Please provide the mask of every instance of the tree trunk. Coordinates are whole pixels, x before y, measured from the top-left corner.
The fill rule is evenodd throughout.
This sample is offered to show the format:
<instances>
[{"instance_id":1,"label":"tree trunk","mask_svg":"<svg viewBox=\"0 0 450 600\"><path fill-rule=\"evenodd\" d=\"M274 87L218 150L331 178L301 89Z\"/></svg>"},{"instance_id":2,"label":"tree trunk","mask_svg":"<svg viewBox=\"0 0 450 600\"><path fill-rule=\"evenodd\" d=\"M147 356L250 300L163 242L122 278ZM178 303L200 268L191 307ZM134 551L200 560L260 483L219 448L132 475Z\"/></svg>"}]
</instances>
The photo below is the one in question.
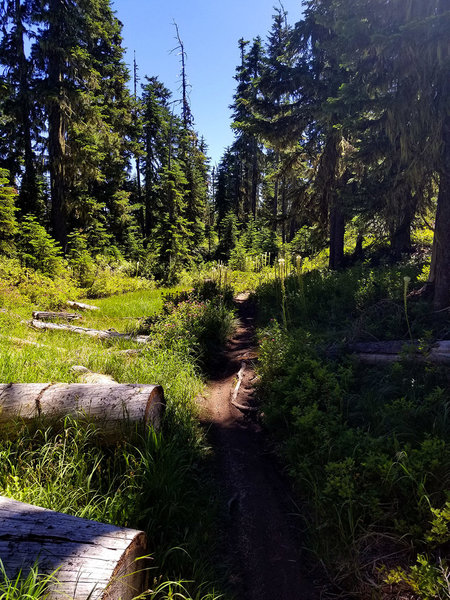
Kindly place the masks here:
<instances>
[{"instance_id":1,"label":"tree trunk","mask_svg":"<svg viewBox=\"0 0 450 600\"><path fill-rule=\"evenodd\" d=\"M279 180L278 175L275 180L274 188L274 192L272 208L272 220L273 224L272 228L275 233L277 231L278 213L278 200L279 184Z\"/></svg>"},{"instance_id":2,"label":"tree trunk","mask_svg":"<svg viewBox=\"0 0 450 600\"><path fill-rule=\"evenodd\" d=\"M362 259L364 255L363 246L364 236L360 233L358 233L355 248L352 255L352 259L356 261Z\"/></svg>"},{"instance_id":3,"label":"tree trunk","mask_svg":"<svg viewBox=\"0 0 450 600\"><path fill-rule=\"evenodd\" d=\"M395 260L400 260L402 255L403 254L411 252L411 230L412 222L414 218L416 210L416 201L411 198L409 198L408 204L404 206L402 213L391 234L391 238L390 242L392 255Z\"/></svg>"},{"instance_id":4,"label":"tree trunk","mask_svg":"<svg viewBox=\"0 0 450 600\"><path fill-rule=\"evenodd\" d=\"M67 243L67 218L65 186L65 178L66 126L63 111L63 76L64 60L62 47L64 38L63 27L65 23L57 21L56 15L61 16L60 0L50 0L49 9L53 16L50 28L50 36L48 56L48 127L48 144L51 199L51 212L50 217L53 236L61 245L65 251Z\"/></svg>"},{"instance_id":5,"label":"tree trunk","mask_svg":"<svg viewBox=\"0 0 450 600\"><path fill-rule=\"evenodd\" d=\"M434 290L433 305L436 311L450 306L450 117L447 116L443 126L443 157L442 166L440 172L440 179L433 248L434 276Z\"/></svg>"},{"instance_id":6,"label":"tree trunk","mask_svg":"<svg viewBox=\"0 0 450 600\"><path fill-rule=\"evenodd\" d=\"M19 79L20 125L22 130L24 153L24 171L19 196L19 204L22 214L38 214L38 190L34 154L32 146L30 89L29 70L29 65L25 54L24 41L24 37L25 33L21 13L22 9L20 0L15 0L16 36L17 62L19 70Z\"/></svg>"},{"instance_id":7,"label":"tree trunk","mask_svg":"<svg viewBox=\"0 0 450 600\"><path fill-rule=\"evenodd\" d=\"M281 203L282 223L282 232L281 230L282 238L282 243L285 244L286 242L286 222L287 218L286 209L286 180L283 176L282 183Z\"/></svg>"},{"instance_id":8,"label":"tree trunk","mask_svg":"<svg viewBox=\"0 0 450 600\"><path fill-rule=\"evenodd\" d=\"M257 214L258 204L258 182L259 178L258 167L258 144L255 138L254 140L253 138L251 148L252 146L252 158L251 181L251 209L253 218L255 219Z\"/></svg>"},{"instance_id":9,"label":"tree trunk","mask_svg":"<svg viewBox=\"0 0 450 600\"><path fill-rule=\"evenodd\" d=\"M144 532L112 526L60 513L0 496L0 557L9 578L15 578L20 570L26 576L37 561L39 573L50 574L58 569L55 575L57 581L49 586L49 600L61 599L87 600L129 600L147 590L148 577L148 560L137 560L146 555L147 540Z\"/></svg>"},{"instance_id":10,"label":"tree trunk","mask_svg":"<svg viewBox=\"0 0 450 600\"><path fill-rule=\"evenodd\" d=\"M104 384L63 384L29 383L27 384L0 384L0 424L7 424L18 418L29 420L41 417L57 419L70 415L75 417L95 420L106 433L119 433L124 423L139 423L159 428L164 414L165 405L162 387L157 385L121 384L112 383Z\"/></svg>"},{"instance_id":11,"label":"tree trunk","mask_svg":"<svg viewBox=\"0 0 450 600\"><path fill-rule=\"evenodd\" d=\"M343 266L344 254L345 219L341 208L338 203L339 199L334 199L331 206L330 213L330 243L329 268L333 270L339 269Z\"/></svg>"}]
</instances>

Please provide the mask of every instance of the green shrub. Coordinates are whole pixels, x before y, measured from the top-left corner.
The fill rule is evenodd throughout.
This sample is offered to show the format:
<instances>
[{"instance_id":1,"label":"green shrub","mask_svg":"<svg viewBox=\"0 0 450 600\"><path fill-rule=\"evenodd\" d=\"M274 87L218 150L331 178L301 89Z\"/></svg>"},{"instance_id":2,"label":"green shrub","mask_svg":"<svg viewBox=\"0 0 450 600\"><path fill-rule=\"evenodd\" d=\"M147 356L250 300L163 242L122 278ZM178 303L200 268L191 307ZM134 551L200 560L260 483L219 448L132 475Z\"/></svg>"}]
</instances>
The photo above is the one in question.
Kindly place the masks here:
<instances>
[{"instance_id":1,"label":"green shrub","mask_svg":"<svg viewBox=\"0 0 450 600\"><path fill-rule=\"evenodd\" d=\"M55 309L63 307L68 299L76 299L79 295L79 291L70 277L68 271L60 271L59 277L50 277L32 269L26 268L20 264L19 260L4 257L0 257L0 305L13 307L24 302L29 302L42 309Z\"/></svg>"},{"instance_id":2,"label":"green shrub","mask_svg":"<svg viewBox=\"0 0 450 600\"><path fill-rule=\"evenodd\" d=\"M432 559L433 543L428 533L430 507L446 505L450 483L450 418L447 374L445 370L412 361L410 356L404 355L401 361L384 367L372 367L360 364L344 353L346 340L409 338L403 303L403 274L411 276L420 272L420 265L407 265L400 268L369 269L357 267L342 273L314 272L284 279L287 328L280 325L283 318L282 288L277 280L263 282L256 293L261 323L258 390L263 403L264 423L277 442L278 449L297 488L309 502L308 521L311 547L338 577L341 584L354 591L365 577L362 573L370 565L383 563L384 554L394 553L405 539L418 551L427 548L428 563L404 570L404 581L420 581L413 590L422 598L432 598L444 572L436 569ZM426 340L425 349L435 335L445 335L448 317L436 319L425 303L408 299L408 312L413 335ZM438 541L448 543L447 508L434 512L433 530Z\"/></svg>"}]
</instances>

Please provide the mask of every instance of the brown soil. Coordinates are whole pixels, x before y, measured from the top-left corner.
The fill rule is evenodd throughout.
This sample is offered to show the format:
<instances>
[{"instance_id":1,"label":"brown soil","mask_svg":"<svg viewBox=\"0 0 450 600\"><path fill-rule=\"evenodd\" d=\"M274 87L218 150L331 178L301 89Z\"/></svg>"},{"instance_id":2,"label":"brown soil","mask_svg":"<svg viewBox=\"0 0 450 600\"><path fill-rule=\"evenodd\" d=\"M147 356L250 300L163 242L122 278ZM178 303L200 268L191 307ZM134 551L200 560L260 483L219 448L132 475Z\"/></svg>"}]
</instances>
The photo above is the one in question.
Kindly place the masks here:
<instances>
[{"instance_id":1,"label":"brown soil","mask_svg":"<svg viewBox=\"0 0 450 600\"><path fill-rule=\"evenodd\" d=\"M211 441L217 457L218 485L222 487L224 520L224 528L227 539L222 558L232 572L231 583L238 600L315 600L319 595L313 585L301 554L301 543L299 510L291 499L291 493L280 472L273 455L269 450L265 432L259 424L253 385L255 377L253 362L256 356L254 344L254 309L245 295L239 295L236 300L241 324L228 344L221 361L209 384L207 396L204 400L203 422L210 428ZM237 375L243 365L245 369L238 392L233 395L238 379ZM241 406L240 410L234 407L231 400Z\"/></svg>"}]
</instances>

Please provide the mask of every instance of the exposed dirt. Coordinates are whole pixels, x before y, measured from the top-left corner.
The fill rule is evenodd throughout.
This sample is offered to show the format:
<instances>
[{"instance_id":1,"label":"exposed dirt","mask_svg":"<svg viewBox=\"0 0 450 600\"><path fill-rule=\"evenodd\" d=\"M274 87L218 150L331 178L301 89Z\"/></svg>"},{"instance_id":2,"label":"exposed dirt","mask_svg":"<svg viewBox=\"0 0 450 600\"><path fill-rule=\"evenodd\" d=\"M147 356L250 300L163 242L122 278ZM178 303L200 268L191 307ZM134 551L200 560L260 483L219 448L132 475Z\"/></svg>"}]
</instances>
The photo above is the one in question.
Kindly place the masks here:
<instances>
[{"instance_id":1,"label":"exposed dirt","mask_svg":"<svg viewBox=\"0 0 450 600\"><path fill-rule=\"evenodd\" d=\"M312 582L300 552L301 542L298 526L300 521L298 514L299 510L291 499L289 487L283 479L272 453L268 450L266 436L258 422L253 386L255 375L252 363L256 356L254 344L254 308L244 294L236 299L241 324L228 344L221 361L208 386L208 393L204 401L203 422L210 427L211 441L217 457L218 481L223 488L224 506L224 526L227 537L227 547L223 549L223 559L233 572L231 584L238 600L315 600L319 595ZM242 408L237 409L232 402Z\"/></svg>"}]
</instances>

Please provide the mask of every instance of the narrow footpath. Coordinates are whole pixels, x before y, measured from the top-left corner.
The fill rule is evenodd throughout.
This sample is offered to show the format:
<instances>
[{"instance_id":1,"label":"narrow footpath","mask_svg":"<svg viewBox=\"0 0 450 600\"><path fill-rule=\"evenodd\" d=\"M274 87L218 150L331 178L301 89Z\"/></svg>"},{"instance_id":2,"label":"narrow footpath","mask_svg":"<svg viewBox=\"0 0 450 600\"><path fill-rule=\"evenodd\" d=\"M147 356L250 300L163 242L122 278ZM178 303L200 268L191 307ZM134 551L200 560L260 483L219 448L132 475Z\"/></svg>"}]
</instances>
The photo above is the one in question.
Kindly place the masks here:
<instances>
[{"instance_id":1,"label":"narrow footpath","mask_svg":"<svg viewBox=\"0 0 450 600\"><path fill-rule=\"evenodd\" d=\"M205 400L203 421L209 428L211 441L217 457L218 481L224 497L224 526L227 539L227 547L223 549L224 559L232 571L232 584L238 600L315 600L319 596L307 574L300 551L298 508L291 499L289 487L280 475L272 453L267 450L265 433L258 422L253 386L255 375L252 363L256 356L254 344L254 308L246 295L242 294L236 300L240 324L234 336L228 343L219 366L210 382Z\"/></svg>"}]
</instances>

